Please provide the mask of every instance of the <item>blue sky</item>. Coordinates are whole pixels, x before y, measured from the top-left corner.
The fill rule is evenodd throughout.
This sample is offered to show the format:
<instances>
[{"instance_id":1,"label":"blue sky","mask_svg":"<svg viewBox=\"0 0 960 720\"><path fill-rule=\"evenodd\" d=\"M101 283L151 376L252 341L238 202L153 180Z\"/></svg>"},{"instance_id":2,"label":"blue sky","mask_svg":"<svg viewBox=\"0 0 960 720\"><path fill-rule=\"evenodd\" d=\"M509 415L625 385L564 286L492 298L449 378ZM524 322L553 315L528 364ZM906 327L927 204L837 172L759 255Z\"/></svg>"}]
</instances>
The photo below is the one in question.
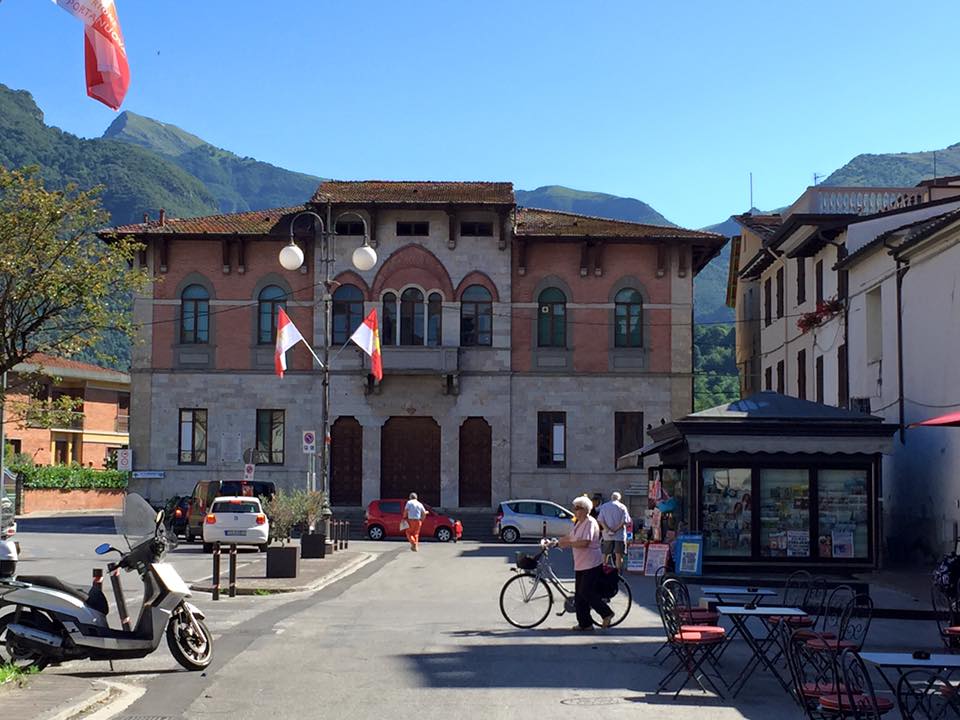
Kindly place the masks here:
<instances>
[{"instance_id":1,"label":"blue sky","mask_svg":"<svg viewBox=\"0 0 960 720\"><path fill-rule=\"evenodd\" d=\"M929 150L960 142L960 95L951 91L960 3L947 0L915 4L882 0L731 1L689 0L684 2L527 0L370 1L116 0L133 77L123 108L180 126L218 146L290 169L344 179L510 180L521 190L553 183L640 198L680 225L701 227L748 208L748 174L753 171L755 205L765 209L789 204L811 183L814 171L826 175L859 153ZM32 92L50 124L85 137L99 136L116 114L84 95L81 23L47 0L1 0L0 5L0 83Z\"/></svg>"}]
</instances>

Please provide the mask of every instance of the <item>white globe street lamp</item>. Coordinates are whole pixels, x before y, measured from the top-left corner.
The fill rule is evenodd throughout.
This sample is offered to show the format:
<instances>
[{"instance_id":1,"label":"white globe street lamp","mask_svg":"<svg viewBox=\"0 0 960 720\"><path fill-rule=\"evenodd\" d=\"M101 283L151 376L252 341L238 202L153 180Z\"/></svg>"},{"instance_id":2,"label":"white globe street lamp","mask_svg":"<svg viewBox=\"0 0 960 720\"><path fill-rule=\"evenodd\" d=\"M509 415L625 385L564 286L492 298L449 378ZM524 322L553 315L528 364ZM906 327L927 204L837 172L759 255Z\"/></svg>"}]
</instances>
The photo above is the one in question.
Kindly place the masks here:
<instances>
[{"instance_id":1,"label":"white globe street lamp","mask_svg":"<svg viewBox=\"0 0 960 720\"><path fill-rule=\"evenodd\" d=\"M354 251L352 255L352 263L359 271L367 271L373 268L377 261L377 255L374 249L369 245L365 243Z\"/></svg>"},{"instance_id":2,"label":"white globe street lamp","mask_svg":"<svg viewBox=\"0 0 960 720\"><path fill-rule=\"evenodd\" d=\"M282 267L289 271L294 271L301 267L304 259L303 251L297 246L291 237L290 243L281 250L279 254L279 261Z\"/></svg>"}]
</instances>

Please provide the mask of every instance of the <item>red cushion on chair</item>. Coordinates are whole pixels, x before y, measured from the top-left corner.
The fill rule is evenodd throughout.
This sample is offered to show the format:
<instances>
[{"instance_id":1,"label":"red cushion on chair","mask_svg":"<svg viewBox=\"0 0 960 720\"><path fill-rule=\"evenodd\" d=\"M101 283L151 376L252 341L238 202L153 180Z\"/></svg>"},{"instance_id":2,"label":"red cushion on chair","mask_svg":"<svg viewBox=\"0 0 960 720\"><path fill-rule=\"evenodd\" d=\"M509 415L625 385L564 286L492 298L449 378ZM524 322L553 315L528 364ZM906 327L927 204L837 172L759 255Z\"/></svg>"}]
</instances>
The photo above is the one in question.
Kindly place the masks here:
<instances>
[{"instance_id":1,"label":"red cushion on chair","mask_svg":"<svg viewBox=\"0 0 960 720\"><path fill-rule=\"evenodd\" d=\"M818 632L814 630L806 629L798 629L793 634L797 637L803 639L810 639L818 637L829 639L835 639L835 633L829 632Z\"/></svg>"},{"instance_id":2,"label":"red cushion on chair","mask_svg":"<svg viewBox=\"0 0 960 720\"><path fill-rule=\"evenodd\" d=\"M806 641L807 647L814 650L834 650L855 649L859 647L857 642L845 640L838 640L835 638L816 638L816 637Z\"/></svg>"},{"instance_id":3,"label":"red cushion on chair","mask_svg":"<svg viewBox=\"0 0 960 720\"><path fill-rule=\"evenodd\" d=\"M681 630L681 632L674 635L671 641L684 644L694 644L698 645L718 643L723 641L725 635L714 632L706 632Z\"/></svg>"},{"instance_id":4,"label":"red cushion on chair","mask_svg":"<svg viewBox=\"0 0 960 720\"><path fill-rule=\"evenodd\" d=\"M682 633L690 632L699 633L708 633L725 635L726 629L720 626L696 625L684 625L680 627Z\"/></svg>"},{"instance_id":5,"label":"red cushion on chair","mask_svg":"<svg viewBox=\"0 0 960 720\"><path fill-rule=\"evenodd\" d=\"M807 627L812 627L815 623L815 618L808 616L791 616L787 618L787 623L793 626L802 628Z\"/></svg>"},{"instance_id":6,"label":"red cushion on chair","mask_svg":"<svg viewBox=\"0 0 960 720\"><path fill-rule=\"evenodd\" d=\"M805 682L802 687L802 692L804 696L809 698L818 697L822 695L837 695L838 691L837 688L832 681L823 680L816 682ZM845 688L841 683L840 688L840 692L845 692Z\"/></svg>"},{"instance_id":7,"label":"red cushion on chair","mask_svg":"<svg viewBox=\"0 0 960 720\"><path fill-rule=\"evenodd\" d=\"M945 635L956 636L960 636L960 626L953 626L945 628L944 632Z\"/></svg>"},{"instance_id":8,"label":"red cushion on chair","mask_svg":"<svg viewBox=\"0 0 960 720\"><path fill-rule=\"evenodd\" d=\"M844 710L852 710L850 702L850 697L845 693L841 695L833 694L820 695L820 704L824 709L837 711ZM880 713L886 713L893 709L894 705L890 699L882 696L876 696L876 706ZM865 695L859 694L852 697L857 708L862 709L866 709L870 707L870 699Z\"/></svg>"}]
</instances>

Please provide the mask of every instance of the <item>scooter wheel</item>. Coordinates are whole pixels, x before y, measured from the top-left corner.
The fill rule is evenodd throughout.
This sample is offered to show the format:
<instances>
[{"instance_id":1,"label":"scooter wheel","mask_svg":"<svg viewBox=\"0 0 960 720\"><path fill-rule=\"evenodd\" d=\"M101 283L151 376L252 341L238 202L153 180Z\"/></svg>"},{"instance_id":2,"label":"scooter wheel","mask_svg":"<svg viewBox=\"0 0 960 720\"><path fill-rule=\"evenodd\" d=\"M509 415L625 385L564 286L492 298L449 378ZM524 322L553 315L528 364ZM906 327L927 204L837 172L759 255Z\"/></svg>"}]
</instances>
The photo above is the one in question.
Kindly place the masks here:
<instances>
[{"instance_id":1,"label":"scooter wheel","mask_svg":"<svg viewBox=\"0 0 960 720\"><path fill-rule=\"evenodd\" d=\"M179 664L188 670L199 671L207 668L212 659L213 641L211 634L203 621L198 618L191 619L185 616L188 611L180 610L173 614L167 626L166 635L168 646L172 654Z\"/></svg>"},{"instance_id":2,"label":"scooter wheel","mask_svg":"<svg viewBox=\"0 0 960 720\"><path fill-rule=\"evenodd\" d=\"M34 653L18 653L14 647L12 652L7 636L7 625L14 622L15 612L11 612L0 618L0 665L7 665L15 667L21 671L31 671L38 672L43 670L49 664L49 660L42 655ZM27 609L22 613L21 623L44 630L50 630L50 621L40 613L32 609Z\"/></svg>"}]
</instances>

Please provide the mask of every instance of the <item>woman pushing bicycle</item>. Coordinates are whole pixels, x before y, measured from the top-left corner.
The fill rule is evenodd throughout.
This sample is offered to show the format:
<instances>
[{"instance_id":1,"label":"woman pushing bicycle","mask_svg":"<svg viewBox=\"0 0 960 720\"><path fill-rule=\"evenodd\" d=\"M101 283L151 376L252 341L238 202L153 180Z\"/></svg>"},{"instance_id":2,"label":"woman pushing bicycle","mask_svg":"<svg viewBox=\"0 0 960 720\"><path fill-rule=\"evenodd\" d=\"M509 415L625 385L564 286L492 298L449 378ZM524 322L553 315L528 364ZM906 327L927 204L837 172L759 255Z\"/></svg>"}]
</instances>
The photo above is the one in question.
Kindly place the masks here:
<instances>
[{"instance_id":1,"label":"woman pushing bicycle","mask_svg":"<svg viewBox=\"0 0 960 720\"><path fill-rule=\"evenodd\" d=\"M597 520L590 516L592 505L590 498L583 496L573 499L572 506L575 517L575 525L569 534L557 540L559 547L571 547L573 551L575 578L575 596L576 612L578 623L573 629L579 631L592 631L594 627L590 614L591 607L602 619L601 628L609 627L614 615L609 606L600 595L598 586L601 578L603 557L601 553L600 544L601 533Z\"/></svg>"}]
</instances>

